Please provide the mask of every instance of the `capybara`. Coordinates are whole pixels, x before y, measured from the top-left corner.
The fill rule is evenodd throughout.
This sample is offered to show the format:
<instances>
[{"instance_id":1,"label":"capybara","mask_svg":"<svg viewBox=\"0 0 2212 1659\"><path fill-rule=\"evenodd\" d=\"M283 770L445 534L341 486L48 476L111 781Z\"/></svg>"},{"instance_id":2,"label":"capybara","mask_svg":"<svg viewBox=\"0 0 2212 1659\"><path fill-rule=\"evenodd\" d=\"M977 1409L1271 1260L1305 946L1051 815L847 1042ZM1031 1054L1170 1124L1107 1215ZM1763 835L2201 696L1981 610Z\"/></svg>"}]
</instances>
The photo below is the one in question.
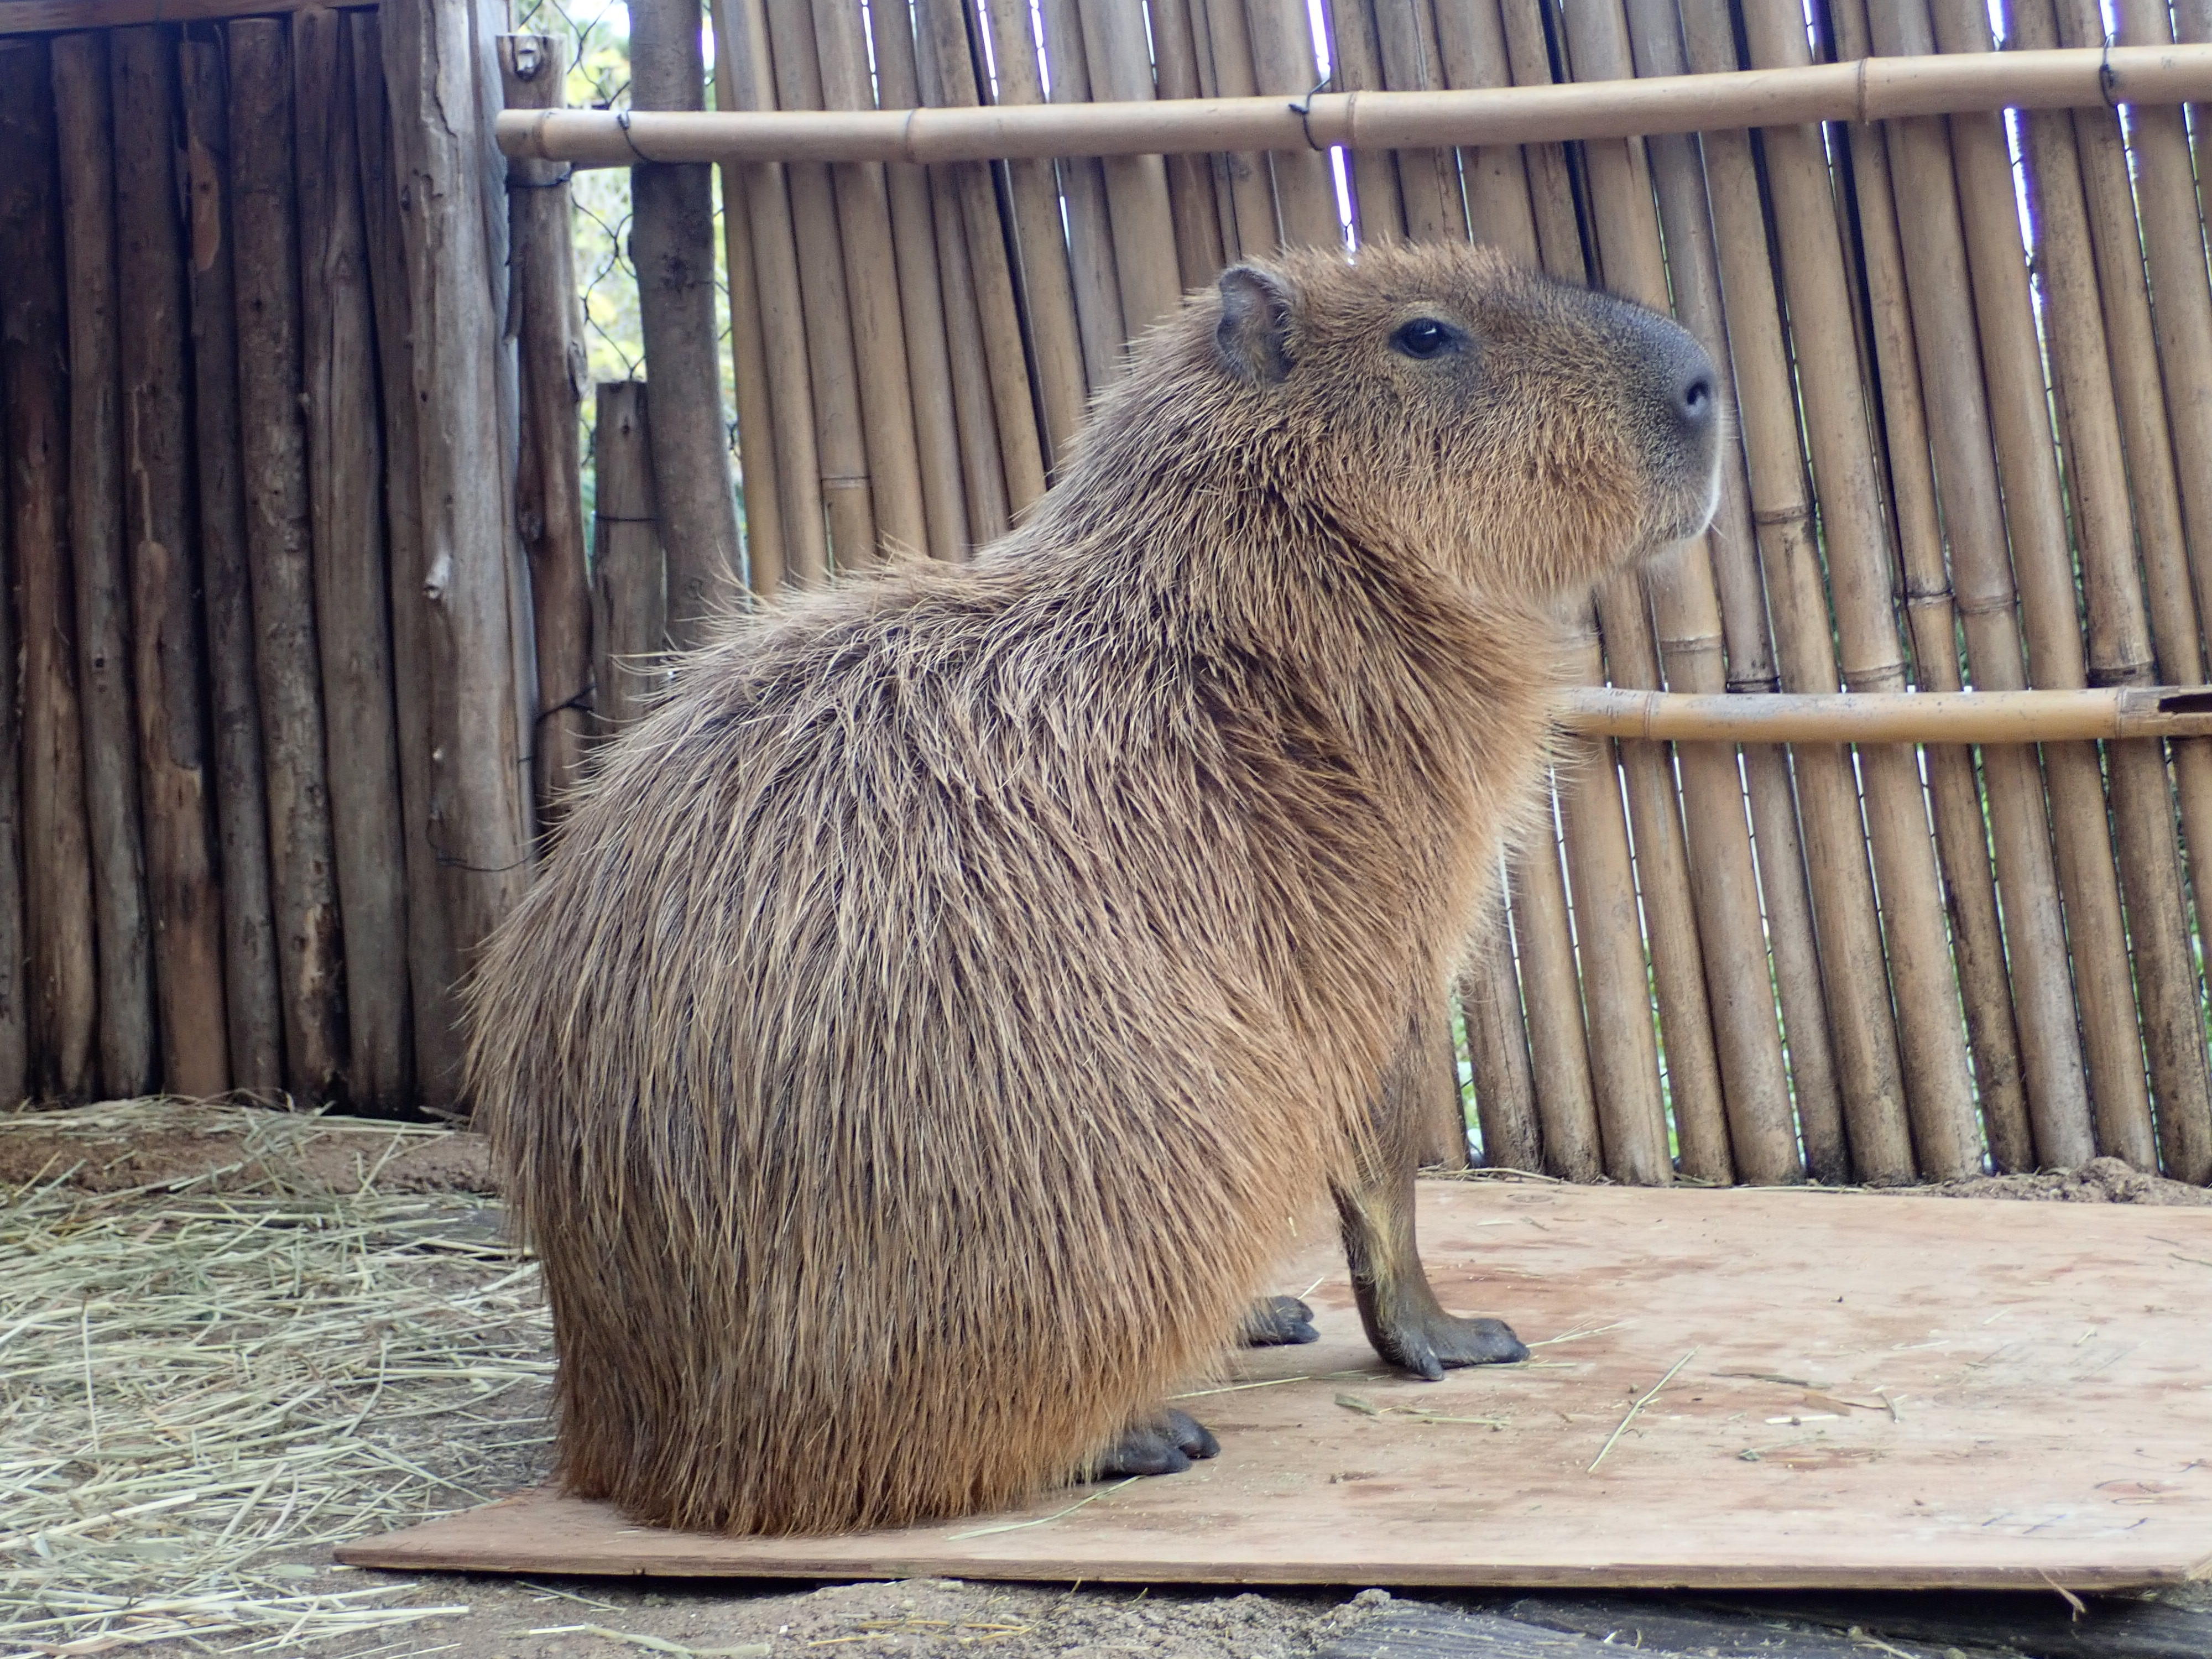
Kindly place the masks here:
<instances>
[{"instance_id":1,"label":"capybara","mask_svg":"<svg viewBox=\"0 0 2212 1659\"><path fill-rule=\"evenodd\" d=\"M1142 343L1027 522L967 566L907 564L736 624L682 665L666 702L609 746L528 895L488 947L474 987L468 1083L544 1267L557 1342L558 1468L567 1487L646 1522L743 1534L837 1531L988 1510L1079 1474L1172 1470L1214 1446L1166 1401L1254 1327L1297 1322L1296 1306L1253 1307L1301 1222L1333 1194L1368 1335L1385 1358L1419 1375L1524 1354L1505 1326L1443 1311L1414 1249L1413 1094L1437 1010L1508 838L1537 796L1557 696L1563 615L1596 580L1708 522L1719 445L1711 364L1681 329L1622 300L1548 282L1481 248L1381 246L1236 266Z\"/></svg>"}]
</instances>

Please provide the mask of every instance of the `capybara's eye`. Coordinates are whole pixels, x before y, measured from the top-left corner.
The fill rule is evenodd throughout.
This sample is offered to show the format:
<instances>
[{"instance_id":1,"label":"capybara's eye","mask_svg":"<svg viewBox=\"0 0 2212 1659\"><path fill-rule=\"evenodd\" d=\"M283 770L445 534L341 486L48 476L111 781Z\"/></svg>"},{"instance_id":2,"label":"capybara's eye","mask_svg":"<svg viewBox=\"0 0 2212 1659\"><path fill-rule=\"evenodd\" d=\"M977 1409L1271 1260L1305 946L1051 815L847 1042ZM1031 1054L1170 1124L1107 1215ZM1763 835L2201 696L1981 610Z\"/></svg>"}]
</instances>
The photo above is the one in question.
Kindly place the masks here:
<instances>
[{"instance_id":1,"label":"capybara's eye","mask_svg":"<svg viewBox=\"0 0 2212 1659\"><path fill-rule=\"evenodd\" d=\"M1401 325L1392 336L1391 343L1397 351L1418 359L1434 358L1457 343L1456 331L1434 318L1418 318Z\"/></svg>"}]
</instances>

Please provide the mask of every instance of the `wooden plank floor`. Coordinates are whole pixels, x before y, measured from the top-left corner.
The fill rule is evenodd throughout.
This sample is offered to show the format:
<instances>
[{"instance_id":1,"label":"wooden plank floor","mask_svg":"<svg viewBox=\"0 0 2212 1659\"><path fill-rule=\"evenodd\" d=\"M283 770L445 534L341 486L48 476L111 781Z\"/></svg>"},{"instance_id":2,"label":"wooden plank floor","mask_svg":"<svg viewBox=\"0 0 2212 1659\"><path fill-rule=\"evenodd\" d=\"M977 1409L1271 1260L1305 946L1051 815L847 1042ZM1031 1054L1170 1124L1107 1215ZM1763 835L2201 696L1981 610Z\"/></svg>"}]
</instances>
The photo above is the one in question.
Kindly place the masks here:
<instances>
[{"instance_id":1,"label":"wooden plank floor","mask_svg":"<svg viewBox=\"0 0 2212 1659\"><path fill-rule=\"evenodd\" d=\"M1319 1345L1240 1355L1228 1388L1183 1401L1221 1437L1223 1455L1182 1476L1052 1494L1020 1512L890 1533L825 1538L720 1539L633 1526L605 1508L538 1492L340 1550L358 1565L529 1572L1408 1585L1744 1588L2136 1587L2188 1579L2212 1553L2212 1210L1754 1191L1662 1191L1443 1182L1423 1184L1421 1231L1433 1277L1448 1307L1505 1316L1534 1347L1530 1364L1459 1372L1428 1385L1384 1371L1361 1339L1341 1264L1320 1241L1282 1279L1318 1310ZM1605 1450L1632 1406L1680 1364L1672 1378Z\"/></svg>"}]
</instances>

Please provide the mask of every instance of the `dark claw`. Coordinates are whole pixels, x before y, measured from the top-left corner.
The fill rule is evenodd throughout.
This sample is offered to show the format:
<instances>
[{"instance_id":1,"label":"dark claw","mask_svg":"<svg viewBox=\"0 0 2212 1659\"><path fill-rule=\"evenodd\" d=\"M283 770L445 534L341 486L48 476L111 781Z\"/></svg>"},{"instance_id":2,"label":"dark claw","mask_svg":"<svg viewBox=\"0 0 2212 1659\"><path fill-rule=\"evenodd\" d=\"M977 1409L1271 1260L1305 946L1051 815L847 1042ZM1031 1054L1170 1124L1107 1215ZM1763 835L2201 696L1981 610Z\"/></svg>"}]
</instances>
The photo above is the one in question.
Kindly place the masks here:
<instances>
[{"instance_id":1,"label":"dark claw","mask_svg":"<svg viewBox=\"0 0 2212 1659\"><path fill-rule=\"evenodd\" d=\"M1243 1345L1249 1346L1293 1346L1317 1342L1319 1334L1312 1322L1312 1310L1299 1298L1285 1296L1272 1296L1255 1303L1248 1311L1243 1335Z\"/></svg>"},{"instance_id":2,"label":"dark claw","mask_svg":"<svg viewBox=\"0 0 2212 1659\"><path fill-rule=\"evenodd\" d=\"M1193 1461L1212 1458L1218 1454L1218 1443L1212 1433L1180 1409L1166 1408L1154 1421L1133 1426L1099 1462L1096 1473L1100 1479L1178 1474L1188 1469Z\"/></svg>"}]
</instances>

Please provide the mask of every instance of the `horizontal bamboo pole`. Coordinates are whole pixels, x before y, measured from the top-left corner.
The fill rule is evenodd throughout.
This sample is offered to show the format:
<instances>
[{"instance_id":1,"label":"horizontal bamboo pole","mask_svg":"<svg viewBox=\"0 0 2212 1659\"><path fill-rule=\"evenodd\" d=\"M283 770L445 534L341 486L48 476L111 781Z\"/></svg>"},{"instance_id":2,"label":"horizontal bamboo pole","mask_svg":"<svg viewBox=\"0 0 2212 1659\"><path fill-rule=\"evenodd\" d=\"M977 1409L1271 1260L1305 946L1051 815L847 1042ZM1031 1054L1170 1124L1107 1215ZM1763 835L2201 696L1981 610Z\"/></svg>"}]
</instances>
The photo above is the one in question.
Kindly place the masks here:
<instances>
[{"instance_id":1,"label":"horizontal bamboo pole","mask_svg":"<svg viewBox=\"0 0 2212 1659\"><path fill-rule=\"evenodd\" d=\"M1357 91L1292 100L1278 96L843 111L686 112L539 110L504 112L497 119L498 143L508 155L593 167L712 161L952 161L1346 147L1391 149L1525 143L1991 111L2172 103L2212 99L2212 46L2006 52L1996 55L1869 58L1831 64L1559 85L1439 91Z\"/></svg>"},{"instance_id":2,"label":"horizontal bamboo pole","mask_svg":"<svg viewBox=\"0 0 2212 1659\"><path fill-rule=\"evenodd\" d=\"M2175 687L1934 693L1752 694L1698 695L1585 686L1567 692L1561 716L1566 727L1585 736L1662 740L1747 743L2026 743L2194 736L2212 733L2212 690Z\"/></svg>"}]
</instances>

